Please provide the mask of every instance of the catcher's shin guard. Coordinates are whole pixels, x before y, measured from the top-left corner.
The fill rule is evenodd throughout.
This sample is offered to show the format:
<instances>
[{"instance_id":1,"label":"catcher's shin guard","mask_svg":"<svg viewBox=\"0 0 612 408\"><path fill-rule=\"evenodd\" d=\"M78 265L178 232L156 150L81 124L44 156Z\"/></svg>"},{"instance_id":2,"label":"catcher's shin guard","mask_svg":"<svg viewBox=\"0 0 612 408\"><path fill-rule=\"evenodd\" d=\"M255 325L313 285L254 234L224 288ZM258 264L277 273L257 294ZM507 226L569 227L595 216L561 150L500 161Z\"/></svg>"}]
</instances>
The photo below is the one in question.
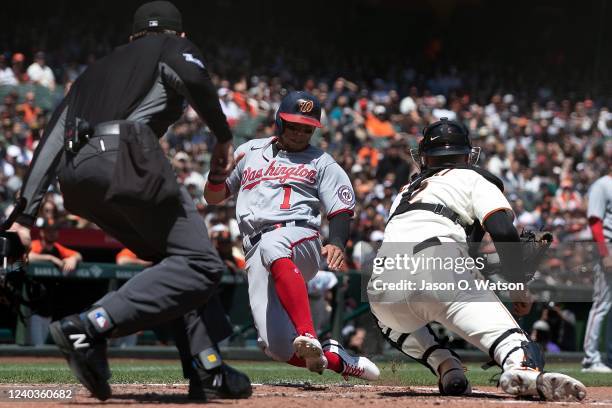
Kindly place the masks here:
<instances>
[{"instance_id":1,"label":"catcher's shin guard","mask_svg":"<svg viewBox=\"0 0 612 408\"><path fill-rule=\"evenodd\" d=\"M538 344L528 340L529 338L526 332L519 328L513 328L506 331L495 340L489 349L489 355L492 360L483 367L486 368L496 365L500 366L504 371L506 368L506 364L513 353L523 350L524 358L520 363L520 367L525 368L530 368L542 372L545 364L543 353L539 345ZM495 360L495 352L498 346L514 333L522 334L525 339L520 341L520 344L510 349L500 361Z\"/></svg>"}]
</instances>

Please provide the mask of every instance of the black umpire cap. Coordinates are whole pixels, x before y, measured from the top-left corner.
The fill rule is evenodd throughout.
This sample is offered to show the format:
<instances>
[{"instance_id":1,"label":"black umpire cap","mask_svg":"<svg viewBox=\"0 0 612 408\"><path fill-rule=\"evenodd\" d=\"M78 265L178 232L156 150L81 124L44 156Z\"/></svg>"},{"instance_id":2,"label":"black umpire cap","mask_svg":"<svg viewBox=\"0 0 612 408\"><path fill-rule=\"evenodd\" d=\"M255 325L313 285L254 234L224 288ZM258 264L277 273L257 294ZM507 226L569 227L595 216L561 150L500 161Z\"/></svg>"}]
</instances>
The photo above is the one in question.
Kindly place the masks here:
<instances>
[{"instance_id":1,"label":"black umpire cap","mask_svg":"<svg viewBox=\"0 0 612 408\"><path fill-rule=\"evenodd\" d=\"M424 136L419 145L419 154L424 154L430 156L439 156L465 154L469 154L473 148L469 136L469 131L464 125L456 121L450 121L446 118L440 118L442 119L426 127L423 131Z\"/></svg>"},{"instance_id":2,"label":"black umpire cap","mask_svg":"<svg viewBox=\"0 0 612 408\"><path fill-rule=\"evenodd\" d=\"M134 14L133 29L133 33L137 33L146 30L156 31L165 29L179 32L183 32L182 23L182 17L180 11L171 3L167 1L154 1L143 4L139 7Z\"/></svg>"}]
</instances>

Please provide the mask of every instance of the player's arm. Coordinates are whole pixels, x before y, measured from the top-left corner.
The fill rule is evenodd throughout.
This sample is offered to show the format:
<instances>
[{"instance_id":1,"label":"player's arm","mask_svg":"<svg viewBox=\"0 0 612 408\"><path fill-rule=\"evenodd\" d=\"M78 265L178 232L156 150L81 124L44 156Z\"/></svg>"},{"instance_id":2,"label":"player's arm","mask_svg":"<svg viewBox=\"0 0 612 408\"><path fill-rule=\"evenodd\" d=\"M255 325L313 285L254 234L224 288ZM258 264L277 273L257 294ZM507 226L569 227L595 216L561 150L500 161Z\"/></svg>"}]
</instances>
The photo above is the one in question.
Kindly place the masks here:
<instances>
[{"instance_id":1,"label":"player's arm","mask_svg":"<svg viewBox=\"0 0 612 408\"><path fill-rule=\"evenodd\" d=\"M208 204L216 204L220 203L234 194L239 190L243 168L242 160L245 154L243 148L239 147L236 152L233 170L228 178L219 182L215 180L211 180L210 173L204 187L204 198Z\"/></svg>"},{"instance_id":2,"label":"player's arm","mask_svg":"<svg viewBox=\"0 0 612 408\"><path fill-rule=\"evenodd\" d=\"M232 134L219 102L217 91L204 64L203 56L197 47L187 39L169 37L159 63L159 68L164 82L184 97L198 114L207 124L212 131L218 142L213 148L211 157L209 179L218 185L227 178L231 172L234 164L233 155Z\"/></svg>"},{"instance_id":3,"label":"player's arm","mask_svg":"<svg viewBox=\"0 0 612 408\"><path fill-rule=\"evenodd\" d=\"M208 71L204 63L204 59L199 49L190 41L185 38L169 38L160 59L160 72L165 83L184 97L198 114L208 125L219 142L223 144L232 140L232 135L225 116L221 108L216 88L212 82Z\"/></svg>"},{"instance_id":4,"label":"player's arm","mask_svg":"<svg viewBox=\"0 0 612 408\"><path fill-rule=\"evenodd\" d=\"M498 253L504 270L503 274L508 280L516 282L525 282L525 276L521 272L522 266L522 254L519 234L512 222L512 215L503 209L498 210L487 216L484 222L484 227L491 237Z\"/></svg>"},{"instance_id":5,"label":"player's arm","mask_svg":"<svg viewBox=\"0 0 612 408\"><path fill-rule=\"evenodd\" d=\"M588 203L587 214L589 225L594 241L598 244L599 254L604 258L608 256L609 252L607 248L604 233L603 219L604 219L606 210L604 185L599 181L593 184L588 194Z\"/></svg>"},{"instance_id":6,"label":"player's arm","mask_svg":"<svg viewBox=\"0 0 612 408\"><path fill-rule=\"evenodd\" d=\"M523 255L518 232L512 222L512 214L505 210L498 210L487 216L484 222L484 227L489 233L494 243L502 265L502 274L508 281L515 282L524 282L528 279L525 274L525 265L523 265ZM523 290L514 290L509 292L512 303L512 311L518 317L527 315L530 311L533 304L533 298L527 289Z\"/></svg>"},{"instance_id":7,"label":"player's arm","mask_svg":"<svg viewBox=\"0 0 612 408\"><path fill-rule=\"evenodd\" d=\"M227 185L225 181L217 184L207 180L205 184L204 193L204 198L208 204L218 204L231 196L231 194L228 189Z\"/></svg>"},{"instance_id":8,"label":"player's arm","mask_svg":"<svg viewBox=\"0 0 612 408\"><path fill-rule=\"evenodd\" d=\"M344 249L349 237L350 229L350 221L353 214L355 203L355 195L350 180L345 172L335 161L325 167L320 173L318 191L319 197L328 215L329 225L329 242L322 250L322 255L326 257L330 270L339 270L344 260Z\"/></svg>"},{"instance_id":9,"label":"player's arm","mask_svg":"<svg viewBox=\"0 0 612 408\"><path fill-rule=\"evenodd\" d=\"M502 276L512 282L525 282L527 278L524 267L522 263L523 259L519 235L513 224L513 213L510 204L498 186L480 175L476 178L471 199L475 218L479 220L485 231L489 233L494 243L502 265Z\"/></svg>"},{"instance_id":10,"label":"player's arm","mask_svg":"<svg viewBox=\"0 0 612 408\"><path fill-rule=\"evenodd\" d=\"M329 243L323 247L322 255L326 257L330 270L336 270L340 269L344 260L344 250L349 237L351 218L351 214L347 212L342 212L329 218Z\"/></svg>"}]
</instances>

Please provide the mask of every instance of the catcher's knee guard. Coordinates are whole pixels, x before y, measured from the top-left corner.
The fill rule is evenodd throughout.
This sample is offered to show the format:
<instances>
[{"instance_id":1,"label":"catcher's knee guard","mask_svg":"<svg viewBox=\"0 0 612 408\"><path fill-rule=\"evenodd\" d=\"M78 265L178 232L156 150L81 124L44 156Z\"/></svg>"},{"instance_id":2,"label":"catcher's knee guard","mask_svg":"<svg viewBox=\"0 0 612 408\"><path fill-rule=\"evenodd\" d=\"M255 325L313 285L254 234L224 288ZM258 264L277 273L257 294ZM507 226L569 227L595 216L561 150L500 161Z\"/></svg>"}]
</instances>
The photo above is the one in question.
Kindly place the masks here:
<instances>
[{"instance_id":1,"label":"catcher's knee guard","mask_svg":"<svg viewBox=\"0 0 612 408\"><path fill-rule=\"evenodd\" d=\"M543 372L545 363L542 349L538 344L529 340L521 341L520 346L517 346L508 351L500 363L497 363L494 356L496 348L507 338L514 333L520 333L525 335L528 340L529 338L528 334L523 330L519 328L514 328L508 330L498 337L491 346L489 350L489 355L491 358L491 362L487 364L488 366L499 365L503 370L506 362L510 356L517 351L522 350L524 354L524 357L521 366L527 368L531 368L541 372Z\"/></svg>"}]
</instances>

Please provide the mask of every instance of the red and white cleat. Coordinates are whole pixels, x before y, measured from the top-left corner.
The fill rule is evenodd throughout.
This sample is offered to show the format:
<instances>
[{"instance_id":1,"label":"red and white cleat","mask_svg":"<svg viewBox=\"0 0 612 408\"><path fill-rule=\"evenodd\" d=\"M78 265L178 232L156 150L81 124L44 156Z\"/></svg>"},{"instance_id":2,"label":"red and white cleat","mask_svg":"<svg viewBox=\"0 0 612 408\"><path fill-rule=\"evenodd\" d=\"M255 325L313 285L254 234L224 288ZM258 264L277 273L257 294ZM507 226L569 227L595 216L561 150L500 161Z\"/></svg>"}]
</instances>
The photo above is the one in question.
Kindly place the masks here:
<instances>
[{"instance_id":1,"label":"red and white cleat","mask_svg":"<svg viewBox=\"0 0 612 408\"><path fill-rule=\"evenodd\" d=\"M296 356L304 359L308 370L322 374L327 366L327 360L323 353L322 347L319 341L313 336L306 332L305 334L298 336L294 339L293 344Z\"/></svg>"},{"instance_id":2,"label":"red and white cleat","mask_svg":"<svg viewBox=\"0 0 612 408\"><path fill-rule=\"evenodd\" d=\"M365 380L374 381L378 379L380 375L380 371L376 365L367 358L363 357L349 355L343 347L337 341L329 339L323 345L323 349L325 352L329 352L337 354L343 362L343 370L341 374L347 381L349 377L354 377Z\"/></svg>"}]
</instances>

